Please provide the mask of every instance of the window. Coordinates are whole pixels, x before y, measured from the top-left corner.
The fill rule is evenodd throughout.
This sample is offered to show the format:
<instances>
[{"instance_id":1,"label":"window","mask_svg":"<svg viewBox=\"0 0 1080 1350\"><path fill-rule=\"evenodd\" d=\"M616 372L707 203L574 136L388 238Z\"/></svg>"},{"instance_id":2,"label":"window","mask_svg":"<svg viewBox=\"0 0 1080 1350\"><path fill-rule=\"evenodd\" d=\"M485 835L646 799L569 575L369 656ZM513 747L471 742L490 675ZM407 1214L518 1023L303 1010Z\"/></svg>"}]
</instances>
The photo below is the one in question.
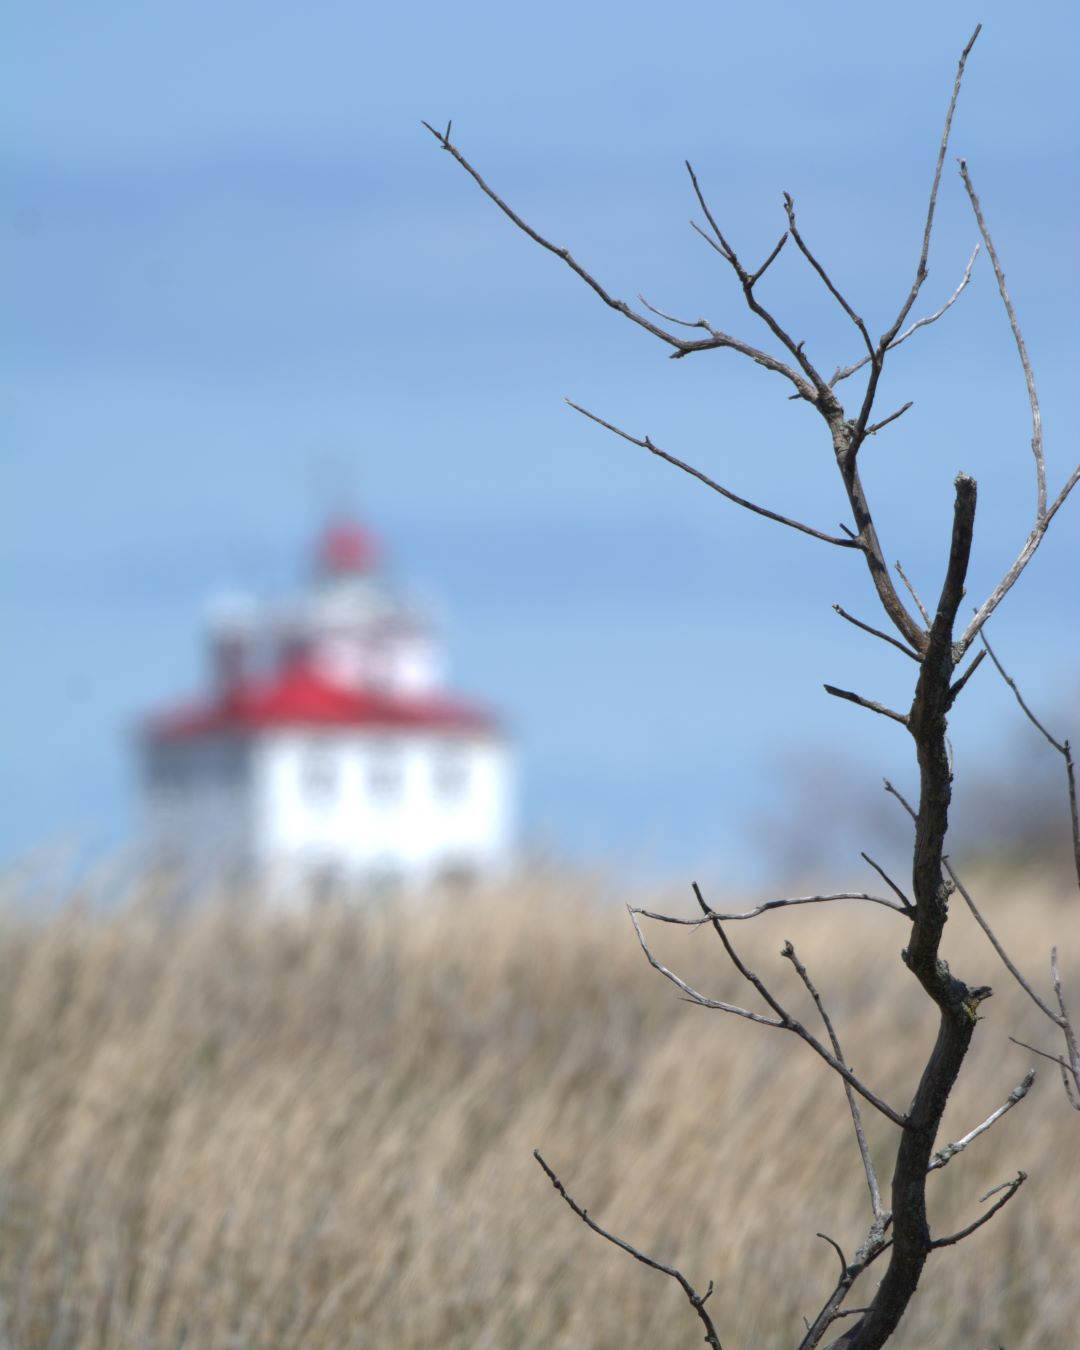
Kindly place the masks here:
<instances>
[{"instance_id":1,"label":"window","mask_svg":"<svg viewBox=\"0 0 1080 1350\"><path fill-rule=\"evenodd\" d=\"M466 795L469 787L469 766L466 758L459 753L445 756L437 761L434 770L434 786L436 795L443 800L449 802L461 801Z\"/></svg>"},{"instance_id":2,"label":"window","mask_svg":"<svg viewBox=\"0 0 1080 1350\"><path fill-rule=\"evenodd\" d=\"M327 746L315 745L306 750L301 766L302 788L305 796L314 803L326 803L334 797L338 784L338 765L332 751Z\"/></svg>"},{"instance_id":3,"label":"window","mask_svg":"<svg viewBox=\"0 0 1080 1350\"><path fill-rule=\"evenodd\" d=\"M398 800L402 794L404 783L403 767L397 754L391 750L379 750L373 756L367 769L367 783L369 795L379 806L387 806Z\"/></svg>"}]
</instances>

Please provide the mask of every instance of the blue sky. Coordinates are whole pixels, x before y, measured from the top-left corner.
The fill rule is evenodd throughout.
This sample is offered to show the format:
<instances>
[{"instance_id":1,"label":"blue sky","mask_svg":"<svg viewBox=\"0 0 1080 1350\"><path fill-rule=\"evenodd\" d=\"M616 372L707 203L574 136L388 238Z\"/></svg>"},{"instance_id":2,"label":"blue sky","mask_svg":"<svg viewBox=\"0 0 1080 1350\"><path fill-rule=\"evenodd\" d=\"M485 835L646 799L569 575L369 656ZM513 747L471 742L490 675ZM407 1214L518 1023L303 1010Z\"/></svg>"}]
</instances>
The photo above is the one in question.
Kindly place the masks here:
<instances>
[{"instance_id":1,"label":"blue sky","mask_svg":"<svg viewBox=\"0 0 1080 1350\"><path fill-rule=\"evenodd\" d=\"M763 340L717 257L687 227L695 211L682 160L692 159L715 210L747 258L763 258L782 230L781 191L794 194L803 229L875 332L887 326L912 279L932 165L958 52L982 20L953 132L982 196L1037 371L1053 491L1077 457L1078 253L1076 6L853 5L737 7L717 3L367 6L348 3L11 3L0 23L0 109L2 592L7 649L0 860L63 837L95 852L122 844L134 830L129 733L140 713L200 684L200 608L214 587L291 588L338 484L390 542L399 569L445 611L456 683L505 709L523 745L525 839L536 850L633 874L759 879L770 871L771 841L762 827L797 780L836 773L857 804L887 775L912 782L904 732L821 693L825 680L899 703L910 697L908 661L835 617L833 601L874 622L873 595L855 557L750 517L567 410L566 396L681 455L743 494L832 530L846 514L823 431L775 378L725 352L674 362L503 220L419 125L454 118L454 140L521 213L596 272L615 293ZM914 398L915 408L867 447L865 470L885 544L930 595L939 581L956 470L981 480L972 602L1010 562L1030 524L1034 493L1024 383L985 257L951 314L898 352L881 394L883 411ZM1061 715L1075 693L1077 504L1072 503L994 626L1001 652L1034 698ZM784 256L766 296L824 368L858 355L855 333L806 268ZM981 672L953 720L959 787L1000 770L1022 730L1002 688ZM978 234L950 158L920 315L940 305L957 283ZM858 809L839 840L854 858L860 845Z\"/></svg>"}]
</instances>

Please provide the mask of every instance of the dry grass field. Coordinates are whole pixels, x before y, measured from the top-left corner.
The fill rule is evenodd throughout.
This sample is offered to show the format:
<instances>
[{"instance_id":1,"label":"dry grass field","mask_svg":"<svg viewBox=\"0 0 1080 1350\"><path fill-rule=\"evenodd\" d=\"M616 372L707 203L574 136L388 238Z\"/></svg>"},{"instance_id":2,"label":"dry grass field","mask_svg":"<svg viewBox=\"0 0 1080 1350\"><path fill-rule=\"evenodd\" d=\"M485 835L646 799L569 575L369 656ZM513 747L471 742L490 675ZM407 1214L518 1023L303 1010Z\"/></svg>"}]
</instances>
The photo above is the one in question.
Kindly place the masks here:
<instances>
[{"instance_id":1,"label":"dry grass field","mask_svg":"<svg viewBox=\"0 0 1080 1350\"><path fill-rule=\"evenodd\" d=\"M626 917L598 885L539 877L497 894L275 917L241 902L170 918L148 895L105 917L74 907L47 921L0 917L0 1346L31 1350L157 1347L615 1348L697 1346L701 1328L676 1287L591 1235L553 1192L530 1155L536 1145L595 1217L715 1290L712 1307L726 1350L793 1345L834 1281L837 1257L814 1233L824 1230L851 1252L866 1234L868 1204L840 1082L796 1038L687 1005L644 961ZM1080 1122L1045 1064L1029 1097L932 1180L932 1222L940 1235L975 1218L980 1194L1025 1168L1031 1179L1004 1211L963 1245L935 1254L896 1346L1065 1350L1076 1344L1080 1258ZM932 1017L898 960L905 923L888 911L848 904L767 916L733 930L750 962L794 1008L806 1005L779 947L790 936L827 999L851 1063L900 1109L934 1032ZM995 985L945 1136L958 1138L1000 1104L1033 1061L1006 1034L1049 1043L1049 1032L1016 991L966 916L958 911L946 952L965 978ZM1074 992L1080 907L1067 886L980 888L1014 954L1042 978L1052 939L1069 946ZM711 932L654 929L658 954L709 993L747 1000ZM871 1139L885 1171L896 1132L866 1109ZM640 899L690 908L684 896Z\"/></svg>"}]
</instances>

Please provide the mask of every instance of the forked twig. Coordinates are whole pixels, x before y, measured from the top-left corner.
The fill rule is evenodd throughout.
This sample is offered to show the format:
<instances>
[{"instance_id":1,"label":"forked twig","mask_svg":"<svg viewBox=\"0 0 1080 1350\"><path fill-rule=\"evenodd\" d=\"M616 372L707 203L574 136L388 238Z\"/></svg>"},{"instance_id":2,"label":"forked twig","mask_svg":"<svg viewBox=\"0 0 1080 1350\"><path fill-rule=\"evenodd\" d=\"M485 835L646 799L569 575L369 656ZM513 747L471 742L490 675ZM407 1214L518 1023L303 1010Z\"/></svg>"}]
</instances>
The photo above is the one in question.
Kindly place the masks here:
<instances>
[{"instance_id":1,"label":"forked twig","mask_svg":"<svg viewBox=\"0 0 1080 1350\"><path fill-rule=\"evenodd\" d=\"M938 310L914 322L905 331L891 341L886 351L892 352L897 348L918 330L935 322L942 317L955 302L970 283L973 266L981 245L976 244L966 266L960 282L952 294ZM859 371L871 360L870 356L864 356L858 361L847 367L837 369L829 381L830 388Z\"/></svg>"},{"instance_id":2,"label":"forked twig","mask_svg":"<svg viewBox=\"0 0 1080 1350\"><path fill-rule=\"evenodd\" d=\"M735 967L758 991L776 1016L771 1018L748 1009L703 995L658 960L649 947L637 918L638 912L628 906L628 911L642 950L650 965L679 989L688 1001L705 1008L729 1013L759 1024L793 1032L810 1045L820 1057L860 1094L896 1125L904 1127L905 1118L858 1079L850 1069L824 1047L798 1020L793 1017L776 1001L756 975L749 971L735 952L719 921L703 900L695 882L694 892L707 919L719 936Z\"/></svg>"},{"instance_id":3,"label":"forked twig","mask_svg":"<svg viewBox=\"0 0 1080 1350\"><path fill-rule=\"evenodd\" d=\"M1027 1174L1020 1170L1014 1179L994 1188L981 1198L982 1203L1001 1190L1006 1192L988 1211L977 1220L955 1233L943 1238L933 1240L930 1245L931 1250L954 1245L973 1233L992 1219L997 1212L1008 1202L1027 1179Z\"/></svg>"},{"instance_id":4,"label":"forked twig","mask_svg":"<svg viewBox=\"0 0 1080 1350\"><path fill-rule=\"evenodd\" d=\"M631 1244L602 1227L569 1195L560 1179L538 1151L534 1150L533 1155L556 1190L575 1214L591 1229L606 1240L627 1253L639 1262L668 1276L679 1284L705 1329L705 1342L716 1350L722 1350L721 1342L705 1304L713 1292L714 1286L711 1280L704 1294L699 1294L678 1268L666 1265L636 1248Z\"/></svg>"}]
</instances>

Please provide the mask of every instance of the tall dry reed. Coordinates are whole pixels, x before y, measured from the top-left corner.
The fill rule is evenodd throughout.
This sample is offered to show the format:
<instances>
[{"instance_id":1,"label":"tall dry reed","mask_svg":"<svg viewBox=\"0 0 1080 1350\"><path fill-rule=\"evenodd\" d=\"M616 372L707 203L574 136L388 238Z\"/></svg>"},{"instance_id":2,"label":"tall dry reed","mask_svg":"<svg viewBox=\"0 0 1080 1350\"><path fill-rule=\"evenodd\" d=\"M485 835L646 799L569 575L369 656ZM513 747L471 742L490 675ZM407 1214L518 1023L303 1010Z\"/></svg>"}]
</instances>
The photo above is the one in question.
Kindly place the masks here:
<instances>
[{"instance_id":1,"label":"tall dry reed","mask_svg":"<svg viewBox=\"0 0 1080 1350\"><path fill-rule=\"evenodd\" d=\"M493 1347L673 1347L699 1344L700 1327L677 1289L592 1236L553 1193L530 1155L538 1145L578 1199L603 1222L716 1290L712 1304L726 1349L792 1345L832 1284L837 1261L818 1229L852 1250L865 1236L869 1207L840 1082L795 1038L688 1006L645 964L625 916L585 884L538 879L489 895L282 916L236 901L171 918L150 896L109 917L74 909L44 923L9 915L0 922L0 1344L22 1350L159 1347ZM940 1234L973 1219L982 1193L1024 1168L1031 1178L1011 1205L964 1245L934 1255L897 1347L1075 1346L1080 1225L1075 1179L1080 1130L1048 1068L1027 1100L932 1181L933 1224ZM803 1008L778 946L790 936L827 999L852 1064L901 1109L934 1032L932 1015L898 960L904 922L889 912L836 906L831 913L785 912L737 929L749 961ZM971 925L957 914L949 954L968 980L996 985L945 1134L956 1138L998 1106L1033 1060L1005 1038L1050 1039ZM1050 942L1076 933L1077 905L1045 888L998 889L990 905L1020 960L1043 971ZM655 933L659 954L712 994L747 998L708 931ZM870 1137L886 1171L896 1132L867 1108Z\"/></svg>"}]
</instances>

